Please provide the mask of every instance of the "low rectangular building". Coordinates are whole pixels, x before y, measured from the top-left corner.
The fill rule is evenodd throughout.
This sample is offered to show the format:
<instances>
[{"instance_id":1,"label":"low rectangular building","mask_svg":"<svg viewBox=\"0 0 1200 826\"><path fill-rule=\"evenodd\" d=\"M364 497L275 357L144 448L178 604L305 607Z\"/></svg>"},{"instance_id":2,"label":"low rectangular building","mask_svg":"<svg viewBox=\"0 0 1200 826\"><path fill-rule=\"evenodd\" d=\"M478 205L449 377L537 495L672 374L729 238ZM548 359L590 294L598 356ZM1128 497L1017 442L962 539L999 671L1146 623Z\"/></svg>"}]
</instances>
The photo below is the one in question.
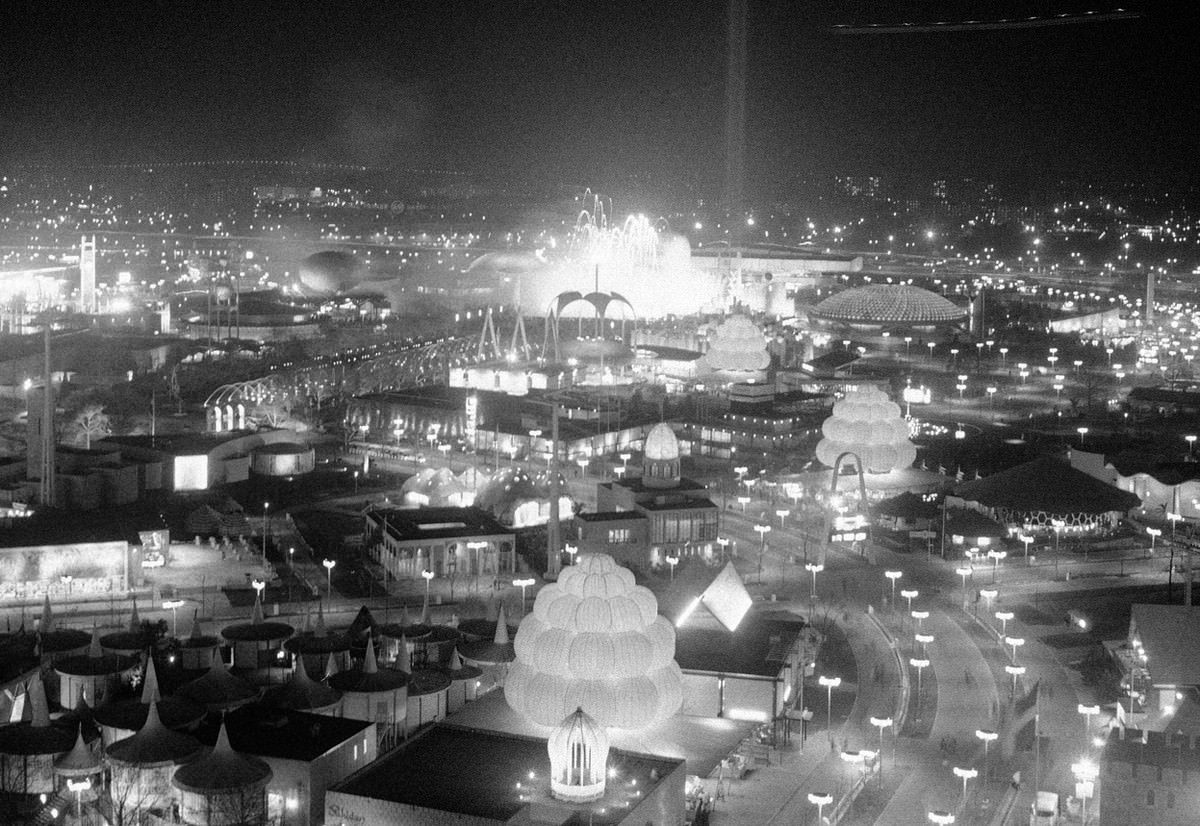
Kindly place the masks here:
<instances>
[{"instance_id":1,"label":"low rectangular building","mask_svg":"<svg viewBox=\"0 0 1200 826\"><path fill-rule=\"evenodd\" d=\"M1113 728L1101 756L1099 822L1101 826L1194 826L1200 811L1200 739L1195 735ZM1095 810L1095 800L1090 805Z\"/></svg>"}]
</instances>

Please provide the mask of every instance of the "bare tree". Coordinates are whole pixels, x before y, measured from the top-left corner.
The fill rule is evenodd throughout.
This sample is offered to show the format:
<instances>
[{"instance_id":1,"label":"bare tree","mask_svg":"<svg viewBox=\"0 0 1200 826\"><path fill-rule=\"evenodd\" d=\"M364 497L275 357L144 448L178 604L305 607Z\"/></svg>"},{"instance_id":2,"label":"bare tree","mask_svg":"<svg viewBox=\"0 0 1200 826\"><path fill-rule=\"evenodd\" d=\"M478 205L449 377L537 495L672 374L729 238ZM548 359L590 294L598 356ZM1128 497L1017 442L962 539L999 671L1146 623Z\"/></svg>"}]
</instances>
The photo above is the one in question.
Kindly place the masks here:
<instances>
[{"instance_id":1,"label":"bare tree","mask_svg":"<svg viewBox=\"0 0 1200 826\"><path fill-rule=\"evenodd\" d=\"M109 416L104 411L104 407L97 404L89 404L83 408L75 418L72 425L74 429L76 442L83 441L86 449L90 449L91 442L93 437L99 437L111 433Z\"/></svg>"}]
</instances>

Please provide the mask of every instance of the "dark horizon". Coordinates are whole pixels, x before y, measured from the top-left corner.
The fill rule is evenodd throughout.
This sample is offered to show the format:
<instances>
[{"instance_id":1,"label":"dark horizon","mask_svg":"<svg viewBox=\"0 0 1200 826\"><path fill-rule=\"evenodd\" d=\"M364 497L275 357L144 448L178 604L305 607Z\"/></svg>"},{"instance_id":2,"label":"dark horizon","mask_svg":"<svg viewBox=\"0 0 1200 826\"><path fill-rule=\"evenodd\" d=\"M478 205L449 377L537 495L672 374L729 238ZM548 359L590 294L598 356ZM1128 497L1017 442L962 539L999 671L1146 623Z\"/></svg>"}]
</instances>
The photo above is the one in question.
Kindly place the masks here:
<instances>
[{"instance_id":1,"label":"dark horizon","mask_svg":"<svg viewBox=\"0 0 1200 826\"><path fill-rule=\"evenodd\" d=\"M3 71L4 129L0 131L0 163L88 164L268 159L437 169L600 183L627 180L709 194L719 192L724 165L725 3L708 0L687 9L621 2L589 7L530 2L425 6L361 3L146 5L71 10L30 5L8 10L12 55ZM1200 113L1191 85L1200 67L1194 48L1195 21L1164 5L1143 5L1141 18L1056 27L887 36L834 34L833 24L1001 18L1050 13L1042 3L1014 2L966 7L962 3L904 2L882 8L865 0L848 0L811 9L749 3L747 94L747 192L761 199L794 179L848 174L1038 180L1069 178L1196 183L1192 159ZM1073 1L1056 4L1055 13L1111 9Z\"/></svg>"}]
</instances>

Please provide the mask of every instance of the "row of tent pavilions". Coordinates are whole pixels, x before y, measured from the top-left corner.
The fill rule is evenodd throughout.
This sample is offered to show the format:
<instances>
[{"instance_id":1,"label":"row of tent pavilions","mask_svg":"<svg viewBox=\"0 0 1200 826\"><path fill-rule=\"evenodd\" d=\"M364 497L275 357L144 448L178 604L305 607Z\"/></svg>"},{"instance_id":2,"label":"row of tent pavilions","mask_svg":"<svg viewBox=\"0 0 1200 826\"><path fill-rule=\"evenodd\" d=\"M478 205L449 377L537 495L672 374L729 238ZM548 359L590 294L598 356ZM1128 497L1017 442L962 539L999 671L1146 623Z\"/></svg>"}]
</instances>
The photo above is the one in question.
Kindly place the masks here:
<instances>
[{"instance_id":1,"label":"row of tent pavilions","mask_svg":"<svg viewBox=\"0 0 1200 826\"><path fill-rule=\"evenodd\" d=\"M500 685L515 654L503 606L495 605L495 619L481 618L431 625L427 607L416 623L404 611L398 623L379 624L364 606L347 630L326 630L320 608L312 628L308 616L300 633L285 623L266 621L257 600L251 620L225 627L220 636L208 635L195 617L189 636L172 648L154 648L134 609L127 629L104 635L57 627L47 598L37 634L13 633L0 640L0 674L6 678L7 723L0 726L0 792L28 815L49 809L97 814L122 809L115 822L135 822L146 812L173 813L184 823L215 826L235 807L255 823L256 807L264 807L272 769L257 755L234 751L241 729L280 714L319 715L365 721L376 726L375 754ZM47 690L61 708L52 714ZM226 662L224 648L232 653L232 666Z\"/></svg>"}]
</instances>

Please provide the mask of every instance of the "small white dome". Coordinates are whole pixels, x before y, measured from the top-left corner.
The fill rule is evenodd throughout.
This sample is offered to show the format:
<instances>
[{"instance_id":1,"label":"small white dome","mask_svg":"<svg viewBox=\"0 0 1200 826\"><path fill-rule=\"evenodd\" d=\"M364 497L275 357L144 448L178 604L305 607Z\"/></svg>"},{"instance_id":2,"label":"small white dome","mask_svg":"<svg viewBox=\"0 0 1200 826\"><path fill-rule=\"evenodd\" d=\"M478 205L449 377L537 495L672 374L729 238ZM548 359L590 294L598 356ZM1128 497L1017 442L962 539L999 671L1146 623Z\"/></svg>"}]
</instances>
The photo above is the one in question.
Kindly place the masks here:
<instances>
[{"instance_id":1,"label":"small white dome","mask_svg":"<svg viewBox=\"0 0 1200 826\"><path fill-rule=\"evenodd\" d=\"M659 423L653 427L645 439L644 450L644 455L647 460L672 461L679 458L679 450L678 441L671 427L665 423Z\"/></svg>"}]
</instances>

